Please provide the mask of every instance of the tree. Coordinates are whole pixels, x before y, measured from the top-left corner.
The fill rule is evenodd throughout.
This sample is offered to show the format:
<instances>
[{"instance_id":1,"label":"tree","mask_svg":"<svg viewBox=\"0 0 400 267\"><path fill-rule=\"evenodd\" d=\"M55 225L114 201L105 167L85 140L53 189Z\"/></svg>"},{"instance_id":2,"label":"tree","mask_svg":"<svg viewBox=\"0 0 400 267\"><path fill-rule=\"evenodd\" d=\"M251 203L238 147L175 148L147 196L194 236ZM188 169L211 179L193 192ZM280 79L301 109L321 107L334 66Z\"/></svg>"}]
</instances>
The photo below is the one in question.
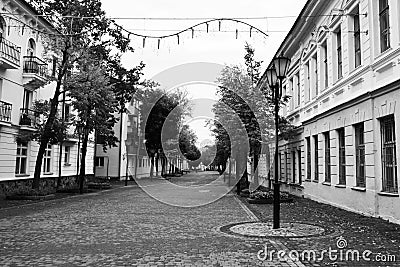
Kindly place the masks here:
<instances>
[{"instance_id":1,"label":"tree","mask_svg":"<svg viewBox=\"0 0 400 267\"><path fill-rule=\"evenodd\" d=\"M166 172L167 160L169 156L177 155L179 143L178 140L179 131L183 117L189 113L188 101L186 92L179 91L167 93L159 88L148 88L145 90L140 90L138 95L141 102L141 121L140 125L144 126L145 139L146 150L151 162L150 177L154 177L154 166L156 166L156 175L158 175L158 161L160 158L162 167L161 174L165 176Z\"/></svg>"},{"instance_id":2,"label":"tree","mask_svg":"<svg viewBox=\"0 0 400 267\"><path fill-rule=\"evenodd\" d=\"M55 88L53 96L49 102L50 106L48 115L44 123L40 138L36 139L39 141L39 148L36 160L34 176L32 187L37 189L39 186L42 162L46 147L52 138L52 132L56 125L57 111L60 97L63 93L62 88L63 83L66 76L72 69L77 60L81 58L89 47L97 47L99 53L111 52L111 46L116 48L123 52L129 50L129 39L125 38L119 30L111 27L111 21L105 17L105 13L102 9L100 0L61 0L57 1L49 0L37 0L33 1L38 8L38 12L47 16L54 25L59 34L55 36L49 35L46 40L45 47L48 55L58 55L60 59L54 80L55 84Z\"/></svg>"},{"instance_id":3,"label":"tree","mask_svg":"<svg viewBox=\"0 0 400 267\"><path fill-rule=\"evenodd\" d=\"M72 107L77 111L77 115L79 119L75 122L75 126L81 130L83 136L82 141L82 153L79 177L79 185L81 194L83 191L86 163L86 156L89 137L95 130L97 135L101 136L104 149L115 145L118 140L115 136L113 128L117 120L114 115L118 110L118 103L114 93L105 69L102 65L98 63L97 59L93 58L88 54L86 58L79 60L80 71L72 75L67 81L66 87L68 90L68 97L72 99Z\"/></svg>"},{"instance_id":4,"label":"tree","mask_svg":"<svg viewBox=\"0 0 400 267\"><path fill-rule=\"evenodd\" d=\"M196 135L193 131L188 125L184 125L181 130L179 134L179 148L181 153L189 162L196 161L202 156L202 154L196 145L197 140L197 136Z\"/></svg>"},{"instance_id":5,"label":"tree","mask_svg":"<svg viewBox=\"0 0 400 267\"><path fill-rule=\"evenodd\" d=\"M237 165L236 175L243 173L243 177L237 177L238 180L243 179L247 180L247 158L251 157L252 173L257 174L258 161L261 150L261 146L262 142L269 142L274 138L273 101L271 92L266 87L259 90L257 86L261 77L260 72L261 62L255 60L254 55L255 50L246 43L245 50L245 61L246 69L236 66L226 66L218 79L219 85L218 92L221 97L217 104L213 106L216 117L216 121L213 130L216 136L217 143L226 148L222 150L228 151L227 144L232 145L231 155L236 161ZM285 130L289 130L288 123L280 125L281 133ZM284 96L279 104L285 105L290 97ZM238 191L240 191L241 183L238 183ZM248 151L244 148L248 142ZM282 122L288 122L281 117ZM241 127L240 131L233 130ZM225 122L222 126L220 122ZM255 180L259 180L256 175Z\"/></svg>"}]
</instances>

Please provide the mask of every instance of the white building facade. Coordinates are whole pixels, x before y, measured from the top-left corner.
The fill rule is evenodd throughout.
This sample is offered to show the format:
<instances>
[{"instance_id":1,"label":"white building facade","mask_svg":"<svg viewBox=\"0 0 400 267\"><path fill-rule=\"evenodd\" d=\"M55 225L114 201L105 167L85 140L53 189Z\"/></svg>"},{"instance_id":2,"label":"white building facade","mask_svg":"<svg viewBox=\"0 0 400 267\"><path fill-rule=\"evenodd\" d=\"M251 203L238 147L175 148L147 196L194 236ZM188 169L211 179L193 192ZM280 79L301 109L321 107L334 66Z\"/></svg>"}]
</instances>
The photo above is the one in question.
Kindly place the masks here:
<instances>
[{"instance_id":1,"label":"white building facade","mask_svg":"<svg viewBox=\"0 0 400 267\"><path fill-rule=\"evenodd\" d=\"M295 24L276 54L291 57L291 65L284 86L286 94L291 96L290 103L281 111L298 129L297 136L289 141L281 141L279 159L282 189L287 191L349 210L368 215L387 219L400 224L399 170L398 163L400 159L400 62L400 2L396 0L341 0L331 1L309 0L297 20Z\"/></svg>"},{"instance_id":2,"label":"white building facade","mask_svg":"<svg viewBox=\"0 0 400 267\"><path fill-rule=\"evenodd\" d=\"M51 24L40 16L36 12L25 0L13 0L11 1L0 1L1 16L0 21L0 146L0 194L7 194L10 189L8 183L15 181L28 181L33 177L38 145L35 141L25 141L19 137L25 133L35 131L39 115L32 110L34 101L40 99L49 100L53 95L55 84L47 84L50 75L55 75L57 63L56 55L49 60L49 55L45 53L43 42L47 33L56 33ZM49 145L44 157L41 178L52 180L59 176L59 168L63 177L73 176L77 174L79 138L74 135L73 130L69 130L70 133L62 146L61 165L59 163L60 145ZM94 145L93 140L89 145L87 156L87 174L93 174ZM65 111L70 112L69 105Z\"/></svg>"}]
</instances>

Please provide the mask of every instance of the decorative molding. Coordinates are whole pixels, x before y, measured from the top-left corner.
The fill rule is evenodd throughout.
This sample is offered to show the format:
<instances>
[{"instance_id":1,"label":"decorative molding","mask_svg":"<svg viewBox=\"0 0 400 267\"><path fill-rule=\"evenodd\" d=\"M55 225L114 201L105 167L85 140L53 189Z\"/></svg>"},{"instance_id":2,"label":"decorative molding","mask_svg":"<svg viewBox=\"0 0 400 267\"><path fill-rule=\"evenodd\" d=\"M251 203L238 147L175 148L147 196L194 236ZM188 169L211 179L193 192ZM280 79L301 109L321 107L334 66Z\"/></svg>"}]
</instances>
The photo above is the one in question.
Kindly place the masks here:
<instances>
[{"instance_id":1,"label":"decorative molding","mask_svg":"<svg viewBox=\"0 0 400 267\"><path fill-rule=\"evenodd\" d=\"M384 72L391 68L394 68L392 67L396 66L396 62L388 62L388 63L383 65L376 69L375 70L376 73L380 73L379 74Z\"/></svg>"},{"instance_id":2,"label":"decorative molding","mask_svg":"<svg viewBox=\"0 0 400 267\"><path fill-rule=\"evenodd\" d=\"M350 85L352 87L354 87L359 84L364 82L364 78L362 77L358 77L358 78L351 82Z\"/></svg>"}]
</instances>

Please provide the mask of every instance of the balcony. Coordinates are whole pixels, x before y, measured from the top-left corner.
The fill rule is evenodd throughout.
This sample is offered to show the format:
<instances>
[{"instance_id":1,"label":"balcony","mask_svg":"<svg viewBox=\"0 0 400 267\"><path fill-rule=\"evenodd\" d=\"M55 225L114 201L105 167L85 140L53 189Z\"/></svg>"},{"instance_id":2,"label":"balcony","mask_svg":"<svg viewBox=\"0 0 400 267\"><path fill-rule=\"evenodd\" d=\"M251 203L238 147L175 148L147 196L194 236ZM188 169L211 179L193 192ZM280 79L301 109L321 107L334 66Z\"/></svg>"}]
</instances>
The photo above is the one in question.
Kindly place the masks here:
<instances>
[{"instance_id":1,"label":"balcony","mask_svg":"<svg viewBox=\"0 0 400 267\"><path fill-rule=\"evenodd\" d=\"M7 40L1 37L0 38L0 68L9 69L15 69L19 68L20 64L20 60L21 48Z\"/></svg>"},{"instance_id":2,"label":"balcony","mask_svg":"<svg viewBox=\"0 0 400 267\"><path fill-rule=\"evenodd\" d=\"M39 115L36 111L29 109L25 108L21 108L20 111L20 126L24 126L32 128L36 128L37 125L39 121Z\"/></svg>"},{"instance_id":3,"label":"balcony","mask_svg":"<svg viewBox=\"0 0 400 267\"><path fill-rule=\"evenodd\" d=\"M11 122L11 120L12 104L4 102L5 101L0 101L0 122L4 122L9 123Z\"/></svg>"},{"instance_id":4,"label":"balcony","mask_svg":"<svg viewBox=\"0 0 400 267\"><path fill-rule=\"evenodd\" d=\"M47 81L47 63L37 57L33 56L24 56L23 75L23 80L24 86L34 90L44 85Z\"/></svg>"}]
</instances>

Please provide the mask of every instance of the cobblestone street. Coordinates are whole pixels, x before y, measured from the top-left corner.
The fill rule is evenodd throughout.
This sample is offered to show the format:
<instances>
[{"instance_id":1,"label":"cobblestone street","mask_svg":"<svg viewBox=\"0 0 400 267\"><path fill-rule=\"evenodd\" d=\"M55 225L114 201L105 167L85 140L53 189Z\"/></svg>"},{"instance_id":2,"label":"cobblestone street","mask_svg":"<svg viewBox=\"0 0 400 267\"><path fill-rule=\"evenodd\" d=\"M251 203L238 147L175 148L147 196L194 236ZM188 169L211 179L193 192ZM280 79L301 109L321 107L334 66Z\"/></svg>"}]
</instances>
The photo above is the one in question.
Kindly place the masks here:
<instances>
[{"instance_id":1,"label":"cobblestone street","mask_svg":"<svg viewBox=\"0 0 400 267\"><path fill-rule=\"evenodd\" d=\"M229 194L208 205L197 207L185 208L168 205L156 200L148 195L140 188L132 185L126 188L120 188L93 194L55 200L0 210L0 234L1 238L0 257L0 266L177 266L323 266L324 264L288 260L284 261L266 259L262 261L257 258L260 250L264 251L265 246L276 250L305 249L310 245L317 249L327 249L326 245L335 246L336 238L344 232L334 231L324 237L292 239L270 239L229 235L219 230L223 226L243 222L257 221L252 212L233 195ZM214 193L219 194L224 186L221 181L218 185L204 189L200 181L205 179L210 180L219 176L208 173L195 173L178 178L173 178L172 182L182 187L190 187L200 193L194 198L199 199L202 194L206 200ZM160 190L169 182L161 179L145 180L146 187L154 187ZM260 218L269 219L265 212L270 212L271 206L260 205L255 208L250 207ZM189 201L190 195L175 195L173 199L178 199L183 203ZM357 243L357 235L365 235L359 232L353 234L348 242ZM340 266L362 266L342 263ZM394 239L393 247L398 245L398 239ZM360 215L348 218L359 220ZM388 237L381 237L385 240L384 245L388 243ZM363 236L363 242L369 237ZM388 266L375 264L370 266ZM172 194L170 189L165 194ZM290 221L286 215L283 219ZM284 206L283 213L288 210ZM329 266L335 266L333 261ZM378 245L370 250L379 248Z\"/></svg>"},{"instance_id":2,"label":"cobblestone street","mask_svg":"<svg viewBox=\"0 0 400 267\"><path fill-rule=\"evenodd\" d=\"M5 210L0 210L0 231L1 237L0 266L52 266L56 265L67 266L170 266L242 266L267 265L267 262L257 261L257 252L263 248L265 241L254 239L242 239L225 235L217 230L222 225L252 220L233 196L227 196L212 204L196 208L183 208L170 206L159 202L148 196L138 187L132 186L90 195L39 203L22 207ZM162 180L153 180L150 184L167 182ZM288 264L277 264L277 266L289 266ZM293 264L291 266L303 266Z\"/></svg>"}]
</instances>

